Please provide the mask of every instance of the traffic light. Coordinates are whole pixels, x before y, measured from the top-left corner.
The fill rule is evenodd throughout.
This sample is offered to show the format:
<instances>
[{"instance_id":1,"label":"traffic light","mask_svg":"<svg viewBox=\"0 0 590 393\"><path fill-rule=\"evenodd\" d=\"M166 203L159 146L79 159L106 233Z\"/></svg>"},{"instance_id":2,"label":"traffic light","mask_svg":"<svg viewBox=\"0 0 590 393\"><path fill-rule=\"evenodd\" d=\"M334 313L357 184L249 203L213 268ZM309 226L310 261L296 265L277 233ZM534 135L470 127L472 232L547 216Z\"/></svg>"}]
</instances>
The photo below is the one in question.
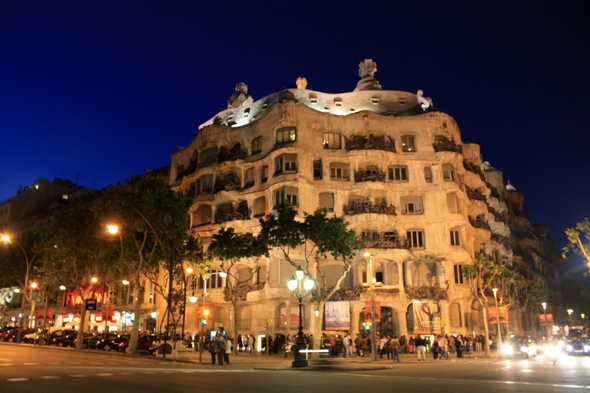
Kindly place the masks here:
<instances>
[{"instance_id":1,"label":"traffic light","mask_svg":"<svg viewBox=\"0 0 590 393\"><path fill-rule=\"evenodd\" d=\"M371 323L372 322L364 322L363 325L364 329L368 331L369 329L370 331Z\"/></svg>"},{"instance_id":2,"label":"traffic light","mask_svg":"<svg viewBox=\"0 0 590 393\"><path fill-rule=\"evenodd\" d=\"M203 325L207 325L207 320L205 319L201 319L201 321Z\"/></svg>"},{"instance_id":3,"label":"traffic light","mask_svg":"<svg viewBox=\"0 0 590 393\"><path fill-rule=\"evenodd\" d=\"M207 309L203 309L202 315L203 313L204 318L201 319L203 325L207 325L207 320L210 313L211 312Z\"/></svg>"}]
</instances>

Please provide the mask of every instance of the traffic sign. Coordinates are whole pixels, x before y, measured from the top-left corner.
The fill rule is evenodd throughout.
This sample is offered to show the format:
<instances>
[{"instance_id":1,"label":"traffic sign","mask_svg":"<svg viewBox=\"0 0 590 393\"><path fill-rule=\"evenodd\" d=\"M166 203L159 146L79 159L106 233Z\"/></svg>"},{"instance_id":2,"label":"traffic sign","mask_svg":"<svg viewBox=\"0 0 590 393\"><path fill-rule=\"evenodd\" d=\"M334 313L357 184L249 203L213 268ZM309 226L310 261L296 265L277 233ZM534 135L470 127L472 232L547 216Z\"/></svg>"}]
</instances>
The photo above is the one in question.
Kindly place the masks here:
<instances>
[{"instance_id":1,"label":"traffic sign","mask_svg":"<svg viewBox=\"0 0 590 393\"><path fill-rule=\"evenodd\" d=\"M92 298L90 299L86 299L85 302L85 310L88 311L96 311L97 309L97 299Z\"/></svg>"}]
</instances>

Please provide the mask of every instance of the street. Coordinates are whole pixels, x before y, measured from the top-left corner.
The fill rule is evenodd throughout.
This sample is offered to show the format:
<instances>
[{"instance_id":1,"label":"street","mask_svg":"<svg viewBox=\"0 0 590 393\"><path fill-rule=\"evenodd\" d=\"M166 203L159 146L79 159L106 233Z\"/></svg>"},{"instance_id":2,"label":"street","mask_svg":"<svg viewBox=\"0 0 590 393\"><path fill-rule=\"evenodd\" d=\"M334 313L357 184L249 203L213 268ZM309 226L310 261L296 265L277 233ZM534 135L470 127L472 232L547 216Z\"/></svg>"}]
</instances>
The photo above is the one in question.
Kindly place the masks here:
<instances>
[{"instance_id":1,"label":"street","mask_svg":"<svg viewBox=\"0 0 590 393\"><path fill-rule=\"evenodd\" d=\"M590 357L562 357L555 366L539 359L505 359L496 357L434 361L430 356L427 362L417 362L414 355L404 355L400 364L380 358L376 366L392 366L392 369L366 370L373 365L365 358L352 360L344 371L295 371L288 368L291 359L275 355L268 361L262 355L248 355L232 356L230 367L190 362L183 363L146 356L129 357L121 354L90 350L79 352L69 348L35 347L28 345L0 344L0 392L110 392L194 392L196 388L211 392L255 391L260 392L313 392L318 391L361 392L367 390L377 390L415 392L496 392L500 391L523 392L562 392L578 390L590 390ZM211 361L208 353L203 356L203 361Z\"/></svg>"}]
</instances>

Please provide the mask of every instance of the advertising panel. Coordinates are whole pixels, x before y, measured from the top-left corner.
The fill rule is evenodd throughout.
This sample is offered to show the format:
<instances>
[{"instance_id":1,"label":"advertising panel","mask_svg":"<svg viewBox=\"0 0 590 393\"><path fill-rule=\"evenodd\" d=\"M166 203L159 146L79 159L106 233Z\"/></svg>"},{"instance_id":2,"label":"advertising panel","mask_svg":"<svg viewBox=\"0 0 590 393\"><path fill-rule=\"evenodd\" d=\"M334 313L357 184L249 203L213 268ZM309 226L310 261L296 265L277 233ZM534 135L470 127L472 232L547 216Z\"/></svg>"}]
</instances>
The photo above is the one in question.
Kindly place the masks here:
<instances>
[{"instance_id":1,"label":"advertising panel","mask_svg":"<svg viewBox=\"0 0 590 393\"><path fill-rule=\"evenodd\" d=\"M413 307L414 329L413 334L441 334L441 316L438 302L434 301L413 301Z\"/></svg>"},{"instance_id":2,"label":"advertising panel","mask_svg":"<svg viewBox=\"0 0 590 393\"><path fill-rule=\"evenodd\" d=\"M348 301L335 301L331 302L325 302L325 330L350 330L350 307Z\"/></svg>"}]
</instances>

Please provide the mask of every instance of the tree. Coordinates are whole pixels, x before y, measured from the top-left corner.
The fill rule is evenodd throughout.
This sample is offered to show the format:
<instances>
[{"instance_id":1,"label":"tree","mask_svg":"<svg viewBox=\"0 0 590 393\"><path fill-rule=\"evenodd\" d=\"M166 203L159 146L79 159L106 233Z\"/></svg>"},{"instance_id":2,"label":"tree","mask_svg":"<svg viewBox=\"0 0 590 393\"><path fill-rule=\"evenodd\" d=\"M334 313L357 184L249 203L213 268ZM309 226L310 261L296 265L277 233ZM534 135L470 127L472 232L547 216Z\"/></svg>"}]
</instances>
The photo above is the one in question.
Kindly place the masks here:
<instances>
[{"instance_id":1,"label":"tree","mask_svg":"<svg viewBox=\"0 0 590 393\"><path fill-rule=\"evenodd\" d=\"M268 247L265 241L259 238L255 238L250 234L239 234L235 233L234 228L222 229L212 236L212 240L208 248L208 252L214 257L219 259L221 270L227 274L227 279L226 298L231 302L234 316L233 337L237 338L238 312L238 301L245 300L245 296L250 288L248 283L259 270L258 265L258 259L263 256L268 256ZM256 267L249 267L247 277L240 277L238 270L238 264L245 260L254 260L252 264ZM233 353L237 354L238 346L234 344Z\"/></svg>"},{"instance_id":2,"label":"tree","mask_svg":"<svg viewBox=\"0 0 590 393\"><path fill-rule=\"evenodd\" d=\"M478 252L475 256L474 265L465 265L463 268L463 274L467 281L470 289L471 295L480 305L482 309L485 335L485 342L484 349L487 356L490 352L488 316L487 310L489 293L493 283L499 279L505 272L506 268L495 264L490 257Z\"/></svg>"},{"instance_id":3,"label":"tree","mask_svg":"<svg viewBox=\"0 0 590 393\"><path fill-rule=\"evenodd\" d=\"M570 243L564 248L563 258L565 258L567 253L571 251L583 257L588 268L590 271L590 221L587 217L583 222L577 224L575 229L571 228L566 230L566 234ZM583 243L581 236L583 234L587 242Z\"/></svg>"},{"instance_id":4,"label":"tree","mask_svg":"<svg viewBox=\"0 0 590 393\"><path fill-rule=\"evenodd\" d=\"M262 227L261 238L271 246L276 247L280 250L287 261L294 267L298 267L292 257L292 252L300 253L305 261L304 271L316 279L316 284L312 291L317 302L319 315L323 316L325 303L341 286L352 265L352 260L354 253L353 243L358 240L355 231L348 228L349 224L344 217L333 216L329 217L325 209L318 209L312 214L304 213L304 221L297 221L298 211L287 203L279 207L277 216L270 214L265 219L260 221ZM325 266L341 263L342 269L333 287L328 287L327 278L324 273ZM314 347L319 349L321 341L322 318L316 318Z\"/></svg>"},{"instance_id":5,"label":"tree","mask_svg":"<svg viewBox=\"0 0 590 393\"><path fill-rule=\"evenodd\" d=\"M41 264L39 271L47 283L61 283L67 287L76 289L82 302L80 317L80 325L76 347L79 350L83 348L83 334L86 329L86 311L84 305L86 299L93 298L101 285L99 281L111 275L110 271L115 267L116 249L108 237L101 223L87 205L80 205L70 210L55 213L51 225L39 229L40 239L38 245L43 251L41 255ZM98 278L96 282L91 281L93 277Z\"/></svg>"},{"instance_id":6,"label":"tree","mask_svg":"<svg viewBox=\"0 0 590 393\"><path fill-rule=\"evenodd\" d=\"M205 259L200 249L200 242L187 234L188 220L188 211L192 204L192 198L184 198L175 193L165 181L151 177L144 177L134 181L127 187L112 187L106 193L100 204L94 209L106 225L107 220L115 220L120 227L119 233L121 250L119 264L121 273L133 278L135 293L135 322L131 334L129 349L130 354L135 353L139 329L139 317L145 290L141 278L146 277L155 285L156 289L167 301L166 318L167 337L173 336L181 317L184 313L184 298L185 294L183 261L198 265ZM166 271L165 280L161 281L161 271ZM174 327L172 333L168 331L170 326Z\"/></svg>"}]
</instances>

